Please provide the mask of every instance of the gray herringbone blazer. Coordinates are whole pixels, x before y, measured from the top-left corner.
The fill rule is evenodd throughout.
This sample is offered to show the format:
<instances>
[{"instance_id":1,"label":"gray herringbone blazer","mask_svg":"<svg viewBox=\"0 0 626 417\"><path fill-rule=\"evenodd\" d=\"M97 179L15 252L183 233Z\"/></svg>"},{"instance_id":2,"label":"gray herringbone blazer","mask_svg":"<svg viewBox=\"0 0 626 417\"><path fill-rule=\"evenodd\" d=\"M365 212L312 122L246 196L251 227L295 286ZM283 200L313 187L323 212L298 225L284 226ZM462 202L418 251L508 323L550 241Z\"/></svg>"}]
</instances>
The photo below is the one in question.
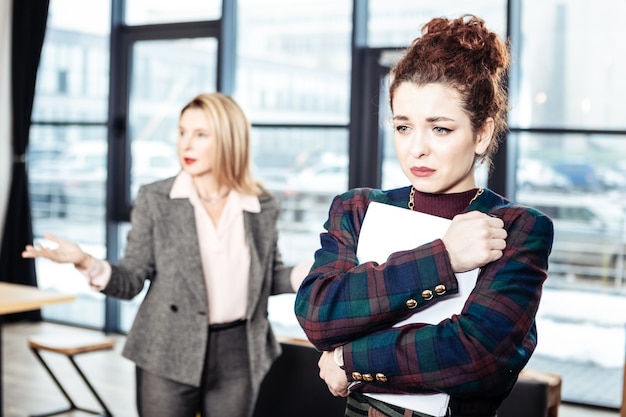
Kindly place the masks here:
<instances>
[{"instance_id":1,"label":"gray herringbone blazer","mask_svg":"<svg viewBox=\"0 0 626 417\"><path fill-rule=\"evenodd\" d=\"M196 386L200 385L208 333L208 308L193 208L188 199L170 199L169 194L175 178L171 178L140 187L131 217L132 228L128 235L125 257L113 269L110 282L103 292L108 295L129 300L141 291L146 280L150 280L150 287L139 309L122 354L140 367L157 375L182 383ZM248 299L247 330L252 386L256 392L273 361L280 353L280 348L270 328L267 310L268 296L293 291L290 282L291 267L284 266L277 246L278 234L276 224L280 205L272 195L259 196L261 213L244 212L245 228L251 255Z\"/></svg>"}]
</instances>

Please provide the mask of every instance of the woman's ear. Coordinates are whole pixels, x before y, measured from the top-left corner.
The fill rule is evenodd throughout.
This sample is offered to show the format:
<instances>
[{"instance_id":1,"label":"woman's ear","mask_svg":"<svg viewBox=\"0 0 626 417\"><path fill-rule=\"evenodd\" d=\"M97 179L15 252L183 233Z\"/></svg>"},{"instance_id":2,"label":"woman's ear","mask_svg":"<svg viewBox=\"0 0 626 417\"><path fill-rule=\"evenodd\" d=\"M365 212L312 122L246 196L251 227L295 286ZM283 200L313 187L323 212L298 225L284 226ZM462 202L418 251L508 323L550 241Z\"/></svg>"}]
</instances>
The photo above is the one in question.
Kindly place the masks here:
<instances>
[{"instance_id":1,"label":"woman's ear","mask_svg":"<svg viewBox=\"0 0 626 417\"><path fill-rule=\"evenodd\" d=\"M475 153L478 155L484 155L488 148L493 138L494 131L495 127L495 123L493 118L489 117L485 121L482 127L478 130L477 135L475 146Z\"/></svg>"}]
</instances>

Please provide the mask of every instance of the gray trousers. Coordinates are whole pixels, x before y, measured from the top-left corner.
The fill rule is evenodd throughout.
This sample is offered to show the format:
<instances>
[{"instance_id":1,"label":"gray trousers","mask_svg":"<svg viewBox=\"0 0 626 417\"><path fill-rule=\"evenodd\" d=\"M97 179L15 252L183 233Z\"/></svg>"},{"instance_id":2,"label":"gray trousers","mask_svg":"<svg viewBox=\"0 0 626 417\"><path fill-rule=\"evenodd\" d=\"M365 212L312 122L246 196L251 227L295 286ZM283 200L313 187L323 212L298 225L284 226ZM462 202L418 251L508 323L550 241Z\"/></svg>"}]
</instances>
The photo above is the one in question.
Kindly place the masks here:
<instances>
[{"instance_id":1,"label":"gray trousers","mask_svg":"<svg viewBox=\"0 0 626 417\"><path fill-rule=\"evenodd\" d=\"M199 411L202 417L248 417L253 413L254 405L250 396L251 388L249 362L247 348L245 321L241 324L229 327L212 326L209 334L207 352L204 363L201 387L196 387L179 383L153 374L141 368L136 367L137 405L139 416L144 417L195 417Z\"/></svg>"}]
</instances>

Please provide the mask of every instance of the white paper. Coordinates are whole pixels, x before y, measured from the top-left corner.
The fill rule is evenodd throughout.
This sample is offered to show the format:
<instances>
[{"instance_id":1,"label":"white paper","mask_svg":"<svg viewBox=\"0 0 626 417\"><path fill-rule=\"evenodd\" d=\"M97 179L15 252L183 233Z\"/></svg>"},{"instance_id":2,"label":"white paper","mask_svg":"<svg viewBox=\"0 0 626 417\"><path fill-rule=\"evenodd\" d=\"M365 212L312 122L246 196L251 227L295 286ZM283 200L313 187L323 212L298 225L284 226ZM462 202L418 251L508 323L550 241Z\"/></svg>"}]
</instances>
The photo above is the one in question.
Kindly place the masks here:
<instances>
[{"instance_id":1,"label":"white paper","mask_svg":"<svg viewBox=\"0 0 626 417\"><path fill-rule=\"evenodd\" d=\"M361 229L357 249L357 258L360 263L374 261L380 264L385 262L392 253L404 250L408 250L442 237L450 224L451 220L394 206L375 202L370 202ZM412 323L421 323L436 324L453 315L460 313L469 295L475 286L479 270L477 269L456 275L459 287L458 295L449 296L431 306L398 323L394 327ZM416 411L439 417L445 416L449 401L449 395L441 392L431 394L412 394L408 395L388 394L366 394L381 401Z\"/></svg>"}]
</instances>

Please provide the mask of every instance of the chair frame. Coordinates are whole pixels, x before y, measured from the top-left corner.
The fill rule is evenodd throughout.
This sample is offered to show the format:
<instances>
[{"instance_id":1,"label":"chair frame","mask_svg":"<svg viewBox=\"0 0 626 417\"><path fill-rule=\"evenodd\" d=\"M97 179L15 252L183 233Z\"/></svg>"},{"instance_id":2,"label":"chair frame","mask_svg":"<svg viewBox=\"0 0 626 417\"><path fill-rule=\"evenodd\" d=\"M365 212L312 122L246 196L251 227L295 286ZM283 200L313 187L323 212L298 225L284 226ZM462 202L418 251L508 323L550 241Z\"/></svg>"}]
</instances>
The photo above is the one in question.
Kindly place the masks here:
<instances>
[{"instance_id":1,"label":"chair frame","mask_svg":"<svg viewBox=\"0 0 626 417\"><path fill-rule=\"evenodd\" d=\"M68 407L59 410L40 414L32 415L29 417L48 417L72 411L80 411L104 417L113 417L111 412L75 360L75 356L97 350L110 349L114 347L114 343L111 339L103 344L87 346L83 349L79 348L75 348L67 349L50 347L38 342L29 341L29 346L31 350L58 387L63 395L69 403ZM41 354L39 350L45 350L66 356L101 407L104 411L98 411L87 409L77 406Z\"/></svg>"}]
</instances>

